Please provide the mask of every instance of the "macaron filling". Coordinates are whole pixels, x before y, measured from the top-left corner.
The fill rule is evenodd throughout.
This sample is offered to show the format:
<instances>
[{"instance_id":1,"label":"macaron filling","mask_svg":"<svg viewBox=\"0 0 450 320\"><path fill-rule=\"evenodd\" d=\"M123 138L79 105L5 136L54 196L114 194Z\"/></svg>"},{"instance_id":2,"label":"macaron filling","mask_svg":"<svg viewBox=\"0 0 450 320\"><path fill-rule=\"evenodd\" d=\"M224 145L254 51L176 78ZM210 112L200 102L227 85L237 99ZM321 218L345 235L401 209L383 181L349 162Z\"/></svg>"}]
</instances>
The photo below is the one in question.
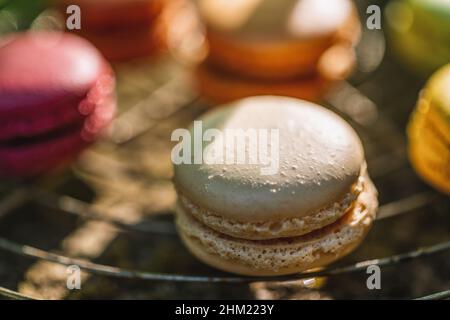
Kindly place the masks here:
<instances>
[{"instance_id":1,"label":"macaron filling","mask_svg":"<svg viewBox=\"0 0 450 320\"><path fill-rule=\"evenodd\" d=\"M333 223L342 217L354 207L360 194L364 188L366 178L366 174L360 176L351 189L351 191L344 195L341 199L330 205L308 214L295 217L283 218L278 220L266 221L250 221L238 220L227 218L219 213L203 208L196 204L180 190L178 191L179 199L179 204L187 212L204 224L218 232L243 239L256 240L263 240L299 236L304 235L318 229Z\"/></svg>"}]
</instances>

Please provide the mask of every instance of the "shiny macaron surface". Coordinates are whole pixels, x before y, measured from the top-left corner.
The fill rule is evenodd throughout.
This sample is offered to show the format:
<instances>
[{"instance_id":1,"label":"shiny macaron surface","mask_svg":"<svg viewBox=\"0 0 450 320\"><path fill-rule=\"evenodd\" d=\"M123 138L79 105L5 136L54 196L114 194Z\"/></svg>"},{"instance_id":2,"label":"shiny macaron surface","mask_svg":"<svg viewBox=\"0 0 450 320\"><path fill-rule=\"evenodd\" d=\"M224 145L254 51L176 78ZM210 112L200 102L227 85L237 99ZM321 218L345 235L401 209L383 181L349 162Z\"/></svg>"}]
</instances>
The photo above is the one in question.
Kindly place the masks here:
<instances>
[{"instance_id":1,"label":"shiny macaron surface","mask_svg":"<svg viewBox=\"0 0 450 320\"><path fill-rule=\"evenodd\" d=\"M106 64L97 50L86 41L80 38L59 33L30 33L14 37L0 48L0 91L2 98L0 102L0 116L4 119L8 117L17 115L26 116L33 113L40 114L50 110L56 106L57 102L83 98L96 82L99 76L105 69Z\"/></svg>"},{"instance_id":2,"label":"shiny macaron surface","mask_svg":"<svg viewBox=\"0 0 450 320\"><path fill-rule=\"evenodd\" d=\"M241 100L208 113L201 119L204 131L219 126L222 130L237 129L241 130L275 128L279 131L279 155L277 173L269 175L259 174L264 164L233 164L229 165L189 164L182 164L175 167L175 179L177 186L183 193L202 207L220 213L225 216L250 221L256 221L270 217L275 214L280 217L297 217L311 212L343 197L357 180L364 162L363 150L358 137L347 123L330 111L306 102L300 103L294 99L279 97L255 97Z\"/></svg>"}]
</instances>

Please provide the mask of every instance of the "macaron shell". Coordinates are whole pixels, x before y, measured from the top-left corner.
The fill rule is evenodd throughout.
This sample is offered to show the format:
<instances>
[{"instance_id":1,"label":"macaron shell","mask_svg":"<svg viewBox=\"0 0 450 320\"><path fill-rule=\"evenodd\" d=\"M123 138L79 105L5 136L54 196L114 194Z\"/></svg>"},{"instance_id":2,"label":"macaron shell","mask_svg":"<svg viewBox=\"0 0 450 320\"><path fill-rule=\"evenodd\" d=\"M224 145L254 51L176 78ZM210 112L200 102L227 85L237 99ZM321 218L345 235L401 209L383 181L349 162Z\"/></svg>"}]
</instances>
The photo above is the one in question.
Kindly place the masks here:
<instances>
[{"instance_id":1,"label":"macaron shell","mask_svg":"<svg viewBox=\"0 0 450 320\"><path fill-rule=\"evenodd\" d=\"M434 119L432 113L428 113L424 115L420 114L416 115L414 120L411 121L416 122L413 126L411 123L411 132L410 137L411 143L418 142L424 142L428 145L430 149L433 149L435 153L445 155L450 152L450 132L445 132L449 130L442 127L440 122Z\"/></svg>"},{"instance_id":2,"label":"macaron shell","mask_svg":"<svg viewBox=\"0 0 450 320\"><path fill-rule=\"evenodd\" d=\"M0 120L0 142L19 138L28 137L40 134L72 124L81 120L80 113L74 105L77 106L80 101L68 101L61 104L59 109L48 114L36 115L29 117L21 117L17 119L10 119L6 121Z\"/></svg>"},{"instance_id":3,"label":"macaron shell","mask_svg":"<svg viewBox=\"0 0 450 320\"><path fill-rule=\"evenodd\" d=\"M435 110L441 114L441 118L447 128L450 123L450 64L438 70L428 82L424 91L424 99L428 99L431 108Z\"/></svg>"},{"instance_id":4,"label":"macaron shell","mask_svg":"<svg viewBox=\"0 0 450 320\"><path fill-rule=\"evenodd\" d=\"M423 156L433 158L441 162L450 163L450 142L445 141L440 133L436 129L426 116L418 114L419 115L415 115L408 128L409 141L409 145L415 148L420 148L424 152Z\"/></svg>"},{"instance_id":5,"label":"macaron shell","mask_svg":"<svg viewBox=\"0 0 450 320\"><path fill-rule=\"evenodd\" d=\"M67 163L88 144L80 138L80 132L76 132L65 136L58 137L53 140L24 148L18 148L0 147L0 175L10 177L32 177L52 169L54 169Z\"/></svg>"},{"instance_id":6,"label":"macaron shell","mask_svg":"<svg viewBox=\"0 0 450 320\"><path fill-rule=\"evenodd\" d=\"M427 182L437 189L445 193L450 194L450 102L450 65L441 69L433 75L422 92L419 101L408 126L409 150L409 156L411 163L418 174Z\"/></svg>"},{"instance_id":7,"label":"macaron shell","mask_svg":"<svg viewBox=\"0 0 450 320\"><path fill-rule=\"evenodd\" d=\"M450 167L449 165L450 161L448 157L442 156L439 157L433 156L422 144L411 144L409 151L409 156L412 164L417 173L428 183L440 191L450 195Z\"/></svg>"},{"instance_id":8,"label":"macaron shell","mask_svg":"<svg viewBox=\"0 0 450 320\"><path fill-rule=\"evenodd\" d=\"M435 133L435 134L438 138L439 141L448 148L450 147L450 121L441 114L437 112L430 112L427 116L427 125L429 125Z\"/></svg>"},{"instance_id":9,"label":"macaron shell","mask_svg":"<svg viewBox=\"0 0 450 320\"><path fill-rule=\"evenodd\" d=\"M182 240L193 255L206 264L224 271L245 275L256 276L274 276L292 274L324 266L348 254L358 246L369 230L376 215L377 203L377 194L371 182L360 196L360 203L355 209L336 223L315 232L301 237L264 241L252 241L229 237L209 229L178 208L176 224Z\"/></svg>"},{"instance_id":10,"label":"macaron shell","mask_svg":"<svg viewBox=\"0 0 450 320\"><path fill-rule=\"evenodd\" d=\"M105 65L102 72L91 88L83 98L73 98L62 101L52 106L52 110L48 112L42 112L38 114L34 112L26 113L23 109L21 114L14 117L10 116L5 119L0 116L0 142L14 139L32 137L40 134L44 134L53 130L57 130L73 124L82 121L96 110L97 107L106 99L114 95L115 83L113 73L109 66Z\"/></svg>"},{"instance_id":11,"label":"macaron shell","mask_svg":"<svg viewBox=\"0 0 450 320\"><path fill-rule=\"evenodd\" d=\"M345 0L286 0L282 1L262 0L245 0L239 1L217 0L199 0L198 5L200 14L207 26L216 30L250 39L265 40L289 38L304 39L317 38L330 36L342 25L352 12L353 7L351 1Z\"/></svg>"},{"instance_id":12,"label":"macaron shell","mask_svg":"<svg viewBox=\"0 0 450 320\"><path fill-rule=\"evenodd\" d=\"M450 167L450 149L445 147L439 140L435 139L438 138L431 133L426 130L423 134L423 138L419 138L411 141L410 144L412 149L420 150L420 152L424 152L423 157L427 159L433 160L433 162L443 164L443 167ZM442 170L445 172L450 170Z\"/></svg>"},{"instance_id":13,"label":"macaron shell","mask_svg":"<svg viewBox=\"0 0 450 320\"><path fill-rule=\"evenodd\" d=\"M85 40L69 34L53 32L30 32L16 37L5 45L0 48L0 120L13 119L19 116L39 115L45 113L50 113L60 106L57 102L73 99L82 99L95 83L104 70L104 60L96 49ZM64 66L64 72L61 71L61 66Z\"/></svg>"},{"instance_id":14,"label":"macaron shell","mask_svg":"<svg viewBox=\"0 0 450 320\"><path fill-rule=\"evenodd\" d=\"M194 76L196 88L202 97L215 105L253 96L267 95L269 94L274 95L291 97L315 102L320 100L332 86L332 82L317 74L312 76L293 80L281 81L256 81L252 79L237 77L218 71L204 64L196 68Z\"/></svg>"},{"instance_id":15,"label":"macaron shell","mask_svg":"<svg viewBox=\"0 0 450 320\"><path fill-rule=\"evenodd\" d=\"M277 129L279 134L279 170L273 175L261 175L261 169L267 166L247 164L220 165L196 164L183 164L175 166L175 181L178 189L200 207L219 213L225 217L245 221L256 221L304 216L337 201L347 194L360 175L364 164L364 156L361 143L357 135L347 123L329 110L305 101L282 97L265 96L244 99L208 113L200 119L203 123L203 131L209 128L226 129Z\"/></svg>"},{"instance_id":16,"label":"macaron shell","mask_svg":"<svg viewBox=\"0 0 450 320\"><path fill-rule=\"evenodd\" d=\"M207 37L209 49L208 58L209 63L213 64L238 75L260 79L289 79L301 75L314 73L316 64L322 54L332 43L332 39L326 39L312 40L306 43L293 41L289 43L269 43L237 42L232 39L228 39L213 31L207 31Z\"/></svg>"},{"instance_id":17,"label":"macaron shell","mask_svg":"<svg viewBox=\"0 0 450 320\"><path fill-rule=\"evenodd\" d=\"M427 182L437 189L450 195L450 140L446 140L439 130L430 119L430 113L427 112L423 113L420 107L424 103L423 99L413 116L408 127L409 143L409 157L412 164L417 173Z\"/></svg>"},{"instance_id":18,"label":"macaron shell","mask_svg":"<svg viewBox=\"0 0 450 320\"><path fill-rule=\"evenodd\" d=\"M245 77L252 77L258 79L267 79L274 80L291 78L314 73L318 62L322 54L331 46L338 43L346 44L352 46L358 41L361 29L359 20L356 10L352 7L351 13L334 32L326 36L307 37L303 39L278 37L268 40L264 38L264 33L256 37L239 37L239 35L226 33L218 31L213 28L207 28L206 37L209 49L208 62L218 67ZM282 6L282 2L272 2L277 6Z\"/></svg>"}]
</instances>

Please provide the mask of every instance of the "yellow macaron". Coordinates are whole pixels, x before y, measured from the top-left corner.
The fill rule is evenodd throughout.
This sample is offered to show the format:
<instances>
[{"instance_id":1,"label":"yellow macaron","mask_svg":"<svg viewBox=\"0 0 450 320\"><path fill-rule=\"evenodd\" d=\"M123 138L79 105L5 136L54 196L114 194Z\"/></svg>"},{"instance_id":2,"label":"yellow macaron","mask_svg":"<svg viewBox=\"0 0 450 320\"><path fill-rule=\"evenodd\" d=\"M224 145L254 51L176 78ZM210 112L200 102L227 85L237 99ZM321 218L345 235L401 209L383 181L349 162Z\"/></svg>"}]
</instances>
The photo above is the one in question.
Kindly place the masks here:
<instances>
[{"instance_id":1,"label":"yellow macaron","mask_svg":"<svg viewBox=\"0 0 450 320\"><path fill-rule=\"evenodd\" d=\"M229 161L184 162L176 164L174 179L179 197L177 212L177 225L181 238L191 252L202 261L221 270L248 275L280 275L294 273L326 265L347 254L359 245L370 228L375 217L378 204L376 190L367 173L362 145L357 135L347 123L329 110L308 102L291 98L271 96L263 96L243 99L209 112L191 127L190 135L199 137L197 130L200 122L203 132L238 132L244 135L243 141L247 143L242 149L226 143L223 150L223 139L210 137L203 142L204 159L222 159L216 155L232 155L233 160L239 159L239 150L244 153L245 162ZM270 150L271 161L262 162L252 161L251 151L257 153L262 150ZM276 139L261 139L276 135ZM269 167L276 170L263 171Z\"/></svg>"},{"instance_id":2,"label":"yellow macaron","mask_svg":"<svg viewBox=\"0 0 450 320\"><path fill-rule=\"evenodd\" d=\"M409 143L409 152L411 163L421 177L436 188L450 195L450 65L442 68L432 76L423 90L416 108L411 118L408 129Z\"/></svg>"},{"instance_id":3,"label":"yellow macaron","mask_svg":"<svg viewBox=\"0 0 450 320\"><path fill-rule=\"evenodd\" d=\"M200 95L214 105L220 104L247 97L259 95L282 95L316 102L321 100L334 84L347 78L352 72L356 64L355 46L360 38L361 28L359 17L352 0L286 0L282 1L264 0L243 0L239 1L217 0L200 0L197 2L200 15L205 26L208 52L204 60L195 71L195 83Z\"/></svg>"}]
</instances>

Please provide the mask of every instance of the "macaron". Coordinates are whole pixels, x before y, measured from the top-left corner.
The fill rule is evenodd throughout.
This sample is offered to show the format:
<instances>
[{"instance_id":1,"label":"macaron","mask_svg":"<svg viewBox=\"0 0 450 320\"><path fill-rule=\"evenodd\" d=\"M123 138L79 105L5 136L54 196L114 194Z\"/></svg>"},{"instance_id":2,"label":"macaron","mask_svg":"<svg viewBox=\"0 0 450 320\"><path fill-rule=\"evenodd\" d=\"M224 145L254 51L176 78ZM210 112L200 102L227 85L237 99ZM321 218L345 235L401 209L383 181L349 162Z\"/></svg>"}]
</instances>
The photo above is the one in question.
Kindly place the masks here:
<instances>
[{"instance_id":1,"label":"macaron","mask_svg":"<svg viewBox=\"0 0 450 320\"><path fill-rule=\"evenodd\" d=\"M295 273L326 265L348 254L360 244L375 219L378 205L377 192L368 175L362 144L354 130L342 119L330 111L318 105L302 100L276 96L262 96L243 99L210 111L203 116L191 127L189 136L193 137L194 152L182 162L175 162L174 181L179 198L176 213L176 223L181 239L192 254L205 263L221 270L239 274L271 276ZM226 138L229 132L241 134L240 138L247 143L240 149ZM199 127L204 131L202 146L203 161L198 161L198 142L195 137L202 137Z\"/></svg>"},{"instance_id":2,"label":"macaron","mask_svg":"<svg viewBox=\"0 0 450 320\"><path fill-rule=\"evenodd\" d=\"M413 71L424 75L428 75L435 71L440 67L450 62L450 1L446 0L409 0L401 1L395 0L390 2L386 8L386 18L391 44L395 52L404 64Z\"/></svg>"},{"instance_id":3,"label":"macaron","mask_svg":"<svg viewBox=\"0 0 450 320\"><path fill-rule=\"evenodd\" d=\"M57 32L16 33L0 46L0 175L21 178L38 175L67 163L97 138L112 119L116 106L114 91L114 76L109 65L95 47L85 40L74 35Z\"/></svg>"},{"instance_id":4,"label":"macaron","mask_svg":"<svg viewBox=\"0 0 450 320\"><path fill-rule=\"evenodd\" d=\"M314 73L319 59L326 50L337 43L347 43L351 47L359 37L360 29L359 20L353 3L349 0L292 0L282 1L260 0L226 1L222 0L199 0L198 5L200 14L206 24L206 36L209 46L209 60L214 64L237 74L249 77L272 79L286 79L308 74Z\"/></svg>"},{"instance_id":5,"label":"macaron","mask_svg":"<svg viewBox=\"0 0 450 320\"><path fill-rule=\"evenodd\" d=\"M282 95L314 101L320 101L332 85L348 77L351 73L356 62L354 48L359 39L361 30L359 17L351 0L295 0L281 1L259 0L230 1L216 0L199 0L198 5L200 16L204 22L208 54L195 72L197 88L202 96L214 104L226 103L235 99L259 95Z\"/></svg>"},{"instance_id":6,"label":"macaron","mask_svg":"<svg viewBox=\"0 0 450 320\"><path fill-rule=\"evenodd\" d=\"M71 5L79 5L82 15L81 30L73 30L78 34L84 37L93 43L103 54L107 59L114 62L125 61L141 57L153 55L157 54L164 45L165 22L164 13L164 8L169 1L165 0L77 0L73 1L65 0L58 0L58 6L65 15L66 8Z\"/></svg>"},{"instance_id":7,"label":"macaron","mask_svg":"<svg viewBox=\"0 0 450 320\"><path fill-rule=\"evenodd\" d=\"M416 109L413 113L408 127L409 147L409 152L411 163L421 177L427 182L439 190L450 195L450 65L447 65L435 73L427 83L420 96Z\"/></svg>"}]
</instances>

